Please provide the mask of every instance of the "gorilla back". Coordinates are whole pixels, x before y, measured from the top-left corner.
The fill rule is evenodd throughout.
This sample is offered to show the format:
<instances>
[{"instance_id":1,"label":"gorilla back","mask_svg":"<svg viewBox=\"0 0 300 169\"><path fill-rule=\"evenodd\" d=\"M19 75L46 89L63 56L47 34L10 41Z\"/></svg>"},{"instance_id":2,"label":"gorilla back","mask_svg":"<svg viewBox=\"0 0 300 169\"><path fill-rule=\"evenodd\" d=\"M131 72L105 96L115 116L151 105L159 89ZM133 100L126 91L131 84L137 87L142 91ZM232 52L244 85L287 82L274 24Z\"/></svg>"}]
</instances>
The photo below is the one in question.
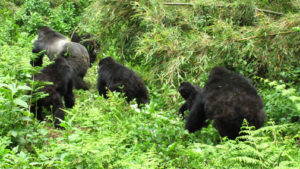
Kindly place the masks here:
<instances>
[{"instance_id":1,"label":"gorilla back","mask_svg":"<svg viewBox=\"0 0 300 169\"><path fill-rule=\"evenodd\" d=\"M147 89L142 79L133 71L122 65L118 63L111 57L108 57L103 59L99 62L98 81L97 88L100 95L102 95L106 98L107 98L106 94L107 90L106 88L107 88L111 91L116 91L125 93L128 102L134 99L135 98L138 104L138 105L143 104L149 103L150 101Z\"/></svg>"},{"instance_id":2,"label":"gorilla back","mask_svg":"<svg viewBox=\"0 0 300 169\"><path fill-rule=\"evenodd\" d=\"M100 43L99 43L95 40L93 40L91 34L85 32L81 35L75 32L74 32L70 35L71 37L71 41L74 42L79 43L86 47L87 50L89 54L90 60L90 68L95 61L96 59L96 49L99 49L100 47Z\"/></svg>"},{"instance_id":3,"label":"gorilla back","mask_svg":"<svg viewBox=\"0 0 300 169\"><path fill-rule=\"evenodd\" d=\"M82 45L78 43L68 41L68 38L61 34L46 26L39 28L38 35L38 40L34 42L34 46L32 52L35 53L39 53L45 50L45 52L40 54L38 57L31 61L32 66L42 66L43 55L46 54L51 61L56 57L65 57L74 71L73 78L75 85L76 89L82 89L87 90L88 88L87 84L83 81L83 77L84 77L90 64L89 55L86 48Z\"/></svg>"},{"instance_id":4,"label":"gorilla back","mask_svg":"<svg viewBox=\"0 0 300 169\"><path fill-rule=\"evenodd\" d=\"M256 129L261 127L264 124L265 114L263 110L263 102L256 90L249 80L242 76L238 74L233 72L229 72L226 68L216 67L210 73L208 81L205 86L202 93L197 95L195 103L192 107L189 117L187 120L185 128L192 132L202 128L204 125L205 118L206 119L214 120L214 125L221 135L222 136L228 136L228 138L232 139L236 138L239 134L240 128L242 125L244 117L248 121L250 126L255 126ZM194 126L197 126L194 131L193 128Z\"/></svg>"}]
</instances>

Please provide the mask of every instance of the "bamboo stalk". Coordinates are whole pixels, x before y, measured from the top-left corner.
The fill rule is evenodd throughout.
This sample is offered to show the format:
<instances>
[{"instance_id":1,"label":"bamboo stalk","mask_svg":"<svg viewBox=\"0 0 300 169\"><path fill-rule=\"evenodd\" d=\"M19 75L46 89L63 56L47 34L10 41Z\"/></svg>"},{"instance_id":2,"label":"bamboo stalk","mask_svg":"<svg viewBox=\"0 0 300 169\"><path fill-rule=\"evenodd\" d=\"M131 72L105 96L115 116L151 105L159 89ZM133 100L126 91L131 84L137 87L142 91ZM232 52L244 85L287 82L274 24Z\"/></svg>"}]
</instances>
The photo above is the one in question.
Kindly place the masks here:
<instances>
[{"instance_id":1,"label":"bamboo stalk","mask_svg":"<svg viewBox=\"0 0 300 169\"><path fill-rule=\"evenodd\" d=\"M266 13L268 13L276 15L280 15L280 16L285 14L277 12L276 12L268 10L256 8L255 10L260 11Z\"/></svg>"},{"instance_id":2,"label":"bamboo stalk","mask_svg":"<svg viewBox=\"0 0 300 169\"><path fill-rule=\"evenodd\" d=\"M273 36L283 34L295 33L299 31L288 31L286 32L281 32L269 34L266 35L254 36L246 38L239 39L233 40L236 41L241 41L253 39L265 36Z\"/></svg>"}]
</instances>

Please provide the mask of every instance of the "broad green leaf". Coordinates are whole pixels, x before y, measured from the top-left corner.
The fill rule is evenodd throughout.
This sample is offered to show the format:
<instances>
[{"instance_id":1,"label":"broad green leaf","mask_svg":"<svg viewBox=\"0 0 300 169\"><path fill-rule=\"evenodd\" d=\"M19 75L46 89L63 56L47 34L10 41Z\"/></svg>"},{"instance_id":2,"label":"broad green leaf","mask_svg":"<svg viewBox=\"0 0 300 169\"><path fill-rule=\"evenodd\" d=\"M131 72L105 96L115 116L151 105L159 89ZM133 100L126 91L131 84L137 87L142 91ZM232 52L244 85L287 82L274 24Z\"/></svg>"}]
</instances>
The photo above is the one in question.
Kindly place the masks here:
<instances>
[{"instance_id":1,"label":"broad green leaf","mask_svg":"<svg viewBox=\"0 0 300 169\"><path fill-rule=\"evenodd\" d=\"M19 132L13 130L10 132L13 137L17 137L18 133Z\"/></svg>"},{"instance_id":2,"label":"broad green leaf","mask_svg":"<svg viewBox=\"0 0 300 169\"><path fill-rule=\"evenodd\" d=\"M24 85L25 86L18 86L17 89L20 90L30 90L32 89L28 86Z\"/></svg>"},{"instance_id":3,"label":"broad green leaf","mask_svg":"<svg viewBox=\"0 0 300 169\"><path fill-rule=\"evenodd\" d=\"M9 91L10 89L13 95L17 92L16 84L12 83L14 84L10 84L7 86L9 89Z\"/></svg>"},{"instance_id":4,"label":"broad green leaf","mask_svg":"<svg viewBox=\"0 0 300 169\"><path fill-rule=\"evenodd\" d=\"M19 98L18 98L14 100L14 103L22 107L27 108L28 108L28 104L26 102Z\"/></svg>"},{"instance_id":5,"label":"broad green leaf","mask_svg":"<svg viewBox=\"0 0 300 169\"><path fill-rule=\"evenodd\" d=\"M22 121L31 121L33 120L29 117L27 116L23 116L19 119Z\"/></svg>"}]
</instances>

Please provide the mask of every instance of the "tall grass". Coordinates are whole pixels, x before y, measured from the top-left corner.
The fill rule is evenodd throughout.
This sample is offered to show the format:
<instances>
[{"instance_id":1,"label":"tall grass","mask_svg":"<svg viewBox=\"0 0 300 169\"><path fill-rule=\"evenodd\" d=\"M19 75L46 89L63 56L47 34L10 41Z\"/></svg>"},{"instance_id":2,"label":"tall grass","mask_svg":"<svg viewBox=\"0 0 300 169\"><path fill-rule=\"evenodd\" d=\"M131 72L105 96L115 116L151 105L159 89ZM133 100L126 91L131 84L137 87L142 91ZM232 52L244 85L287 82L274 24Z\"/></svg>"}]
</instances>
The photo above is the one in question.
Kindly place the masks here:
<instances>
[{"instance_id":1,"label":"tall grass","mask_svg":"<svg viewBox=\"0 0 300 169\"><path fill-rule=\"evenodd\" d=\"M261 2L255 1L236 1L232 2L226 1L196 1L191 5L169 5L159 0L141 1L107 1L97 0L86 12L86 17L83 22L82 27L93 27L93 31L103 43L102 50L102 56L106 54L112 44L116 47L120 56L125 60L133 61L139 65L143 65L152 75L149 79L170 84L174 83L176 84L183 79L197 77L200 73L204 73L210 70L212 66L222 65L241 73L249 77L258 76L277 79L282 79L293 84L298 83L296 78L299 74L298 58L299 48L298 50L300 33L292 28L299 26L299 13L293 9L293 5L289 6L290 12L282 11L287 13L280 17L268 13L264 13L256 10L261 4ZM285 5L285 2L277 1L273 3ZM269 4L269 1L265 1L265 5ZM292 74L293 78L286 76ZM96 25L102 25L98 28Z\"/></svg>"}]
</instances>

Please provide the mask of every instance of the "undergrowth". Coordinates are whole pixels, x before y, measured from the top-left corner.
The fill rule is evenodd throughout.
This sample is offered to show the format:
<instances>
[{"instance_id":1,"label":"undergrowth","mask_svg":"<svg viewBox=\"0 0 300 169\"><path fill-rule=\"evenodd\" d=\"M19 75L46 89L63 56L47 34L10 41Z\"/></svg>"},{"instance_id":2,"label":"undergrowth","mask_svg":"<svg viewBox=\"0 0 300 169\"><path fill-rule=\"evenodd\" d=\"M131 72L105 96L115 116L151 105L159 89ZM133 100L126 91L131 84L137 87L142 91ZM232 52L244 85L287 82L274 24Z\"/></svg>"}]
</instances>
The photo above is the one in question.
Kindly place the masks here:
<instances>
[{"instance_id":1,"label":"undergrowth","mask_svg":"<svg viewBox=\"0 0 300 169\"><path fill-rule=\"evenodd\" d=\"M299 73L299 14L293 1L213 1L183 1L194 5L175 6L162 4L169 1L152 0L146 1L141 0L109 1L99 0L91 1L28 0L24 1L0 1L0 8L0 163L0 168L267 168L300 168L299 149L300 132L299 117L300 112ZM39 26L46 24L66 35L75 29L85 30L93 33L95 39L101 39L101 51L98 55L98 60L109 55L134 70L144 79L152 102L139 110L134 102L128 104L121 93L109 93L109 98L105 99L99 95L96 88L97 72L97 62L89 69L85 79L90 87L89 91L75 90L76 104L72 109L65 109L66 117L62 124L63 130L55 129L52 123L52 115L48 115L45 121L40 122L34 118L29 109L35 84L31 79L33 73L37 72L40 68L32 68L28 61L34 56L31 52L33 39ZM241 131L243 135L234 140L220 137L212 122L200 131L190 134L184 128L184 122L178 114L178 110L184 101L177 91L178 83L185 80L201 86L205 84L210 69L216 65L223 65L245 75L253 81L264 101L267 118L264 126L256 131L245 122ZM285 15L280 17L258 12L255 8L263 8L283 13Z\"/></svg>"}]
</instances>

